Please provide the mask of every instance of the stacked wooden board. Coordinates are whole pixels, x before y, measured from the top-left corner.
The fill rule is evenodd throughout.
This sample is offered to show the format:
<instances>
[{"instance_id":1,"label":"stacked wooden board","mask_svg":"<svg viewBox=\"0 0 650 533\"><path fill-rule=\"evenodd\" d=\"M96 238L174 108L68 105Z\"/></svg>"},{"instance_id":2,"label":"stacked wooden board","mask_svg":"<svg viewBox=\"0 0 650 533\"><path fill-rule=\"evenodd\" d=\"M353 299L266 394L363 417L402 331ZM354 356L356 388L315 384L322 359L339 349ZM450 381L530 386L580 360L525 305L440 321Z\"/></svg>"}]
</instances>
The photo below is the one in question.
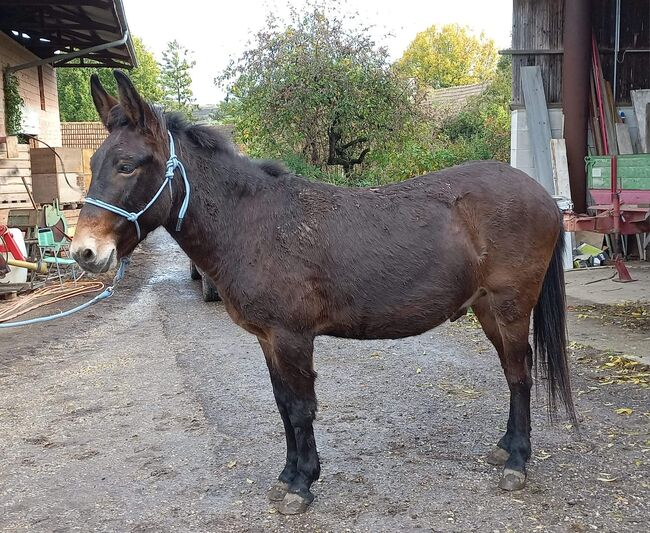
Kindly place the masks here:
<instances>
[{"instance_id":1,"label":"stacked wooden board","mask_svg":"<svg viewBox=\"0 0 650 533\"><path fill-rule=\"evenodd\" d=\"M590 137L592 141L590 148L590 155L626 155L638 153L649 153L647 117L646 111L650 103L650 89L636 90L629 91L638 125L638 143L634 143L630 133L628 122L631 117L625 117L618 113L615 104L611 84L604 79L598 49L594 40L592 53L591 86L589 109L590 114L589 121Z\"/></svg>"},{"instance_id":2,"label":"stacked wooden board","mask_svg":"<svg viewBox=\"0 0 650 533\"><path fill-rule=\"evenodd\" d=\"M31 165L29 149L29 145L18 144L15 137L7 137L5 142L0 143L0 209L25 208L33 207L26 186L31 187L32 180L31 175Z\"/></svg>"},{"instance_id":3,"label":"stacked wooden board","mask_svg":"<svg viewBox=\"0 0 650 533\"><path fill-rule=\"evenodd\" d=\"M33 194L37 204L49 204L58 201L61 205L82 203L86 188L86 176L90 175L88 154L84 154L84 150L77 148L56 148L56 153L48 148L32 148L30 151Z\"/></svg>"},{"instance_id":4,"label":"stacked wooden board","mask_svg":"<svg viewBox=\"0 0 650 533\"><path fill-rule=\"evenodd\" d=\"M0 143L0 223L23 231L29 254L34 257L38 256L36 233L37 227L44 227L48 224L44 219L45 206L57 201L67 222L67 231L70 236L74 235L80 207L90 182L90 158L94 150L77 148L55 148L56 154L49 148L34 147L27 144L19 144L16 137L3 137Z\"/></svg>"},{"instance_id":5,"label":"stacked wooden board","mask_svg":"<svg viewBox=\"0 0 650 533\"><path fill-rule=\"evenodd\" d=\"M648 135L650 128L647 124L647 110L650 105L650 89L631 90L630 95L634 110L626 110L628 117L618 113L615 105L610 83L604 80L598 49L594 41L592 53L592 66L589 125L590 129L590 154L586 159L588 179L588 187L591 197L596 204L609 204L611 200L611 184L610 169L612 156L617 156L617 185L620 191L620 199L625 204L646 206L650 204L650 155L648 151ZM638 123L638 140L631 137L628 122L633 118L637 119L631 123ZM635 117L629 116L630 111Z\"/></svg>"},{"instance_id":6,"label":"stacked wooden board","mask_svg":"<svg viewBox=\"0 0 650 533\"><path fill-rule=\"evenodd\" d=\"M639 127L639 136L640 152L645 153L650 153L650 142L649 138L650 134L650 89L645 89L641 90L632 90L630 93Z\"/></svg>"}]
</instances>

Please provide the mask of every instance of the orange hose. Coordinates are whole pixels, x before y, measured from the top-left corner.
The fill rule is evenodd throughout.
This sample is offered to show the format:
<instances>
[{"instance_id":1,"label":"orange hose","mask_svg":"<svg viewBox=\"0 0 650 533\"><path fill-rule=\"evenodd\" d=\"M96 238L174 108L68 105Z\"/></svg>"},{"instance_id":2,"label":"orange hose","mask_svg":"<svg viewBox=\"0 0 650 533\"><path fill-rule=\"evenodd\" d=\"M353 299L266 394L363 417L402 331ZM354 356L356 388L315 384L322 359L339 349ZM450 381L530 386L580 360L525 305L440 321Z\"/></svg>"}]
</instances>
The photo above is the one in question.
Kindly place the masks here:
<instances>
[{"instance_id":1,"label":"orange hose","mask_svg":"<svg viewBox=\"0 0 650 533\"><path fill-rule=\"evenodd\" d=\"M4 322L44 306L82 295L103 290L105 285L101 282L97 281L87 281L85 282L77 282L76 286L71 282L66 282L61 286L45 287L37 289L32 293L7 306L0 306L0 322ZM48 299L44 301L34 302L46 298Z\"/></svg>"}]
</instances>

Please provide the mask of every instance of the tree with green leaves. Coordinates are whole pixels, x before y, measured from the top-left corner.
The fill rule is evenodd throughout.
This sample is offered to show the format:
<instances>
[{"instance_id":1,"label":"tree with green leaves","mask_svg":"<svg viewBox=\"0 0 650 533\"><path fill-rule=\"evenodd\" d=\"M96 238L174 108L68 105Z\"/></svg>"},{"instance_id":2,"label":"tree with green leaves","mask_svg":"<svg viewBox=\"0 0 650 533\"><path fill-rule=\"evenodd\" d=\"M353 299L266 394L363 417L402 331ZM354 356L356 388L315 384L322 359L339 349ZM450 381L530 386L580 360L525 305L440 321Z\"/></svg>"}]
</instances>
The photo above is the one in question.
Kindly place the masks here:
<instances>
[{"instance_id":1,"label":"tree with green leaves","mask_svg":"<svg viewBox=\"0 0 650 533\"><path fill-rule=\"evenodd\" d=\"M473 36L468 29L457 24L449 24L439 28L434 25L422 32L418 33L405 52L395 65L396 69L402 76L415 79L418 84L435 88L441 88L482 82L490 80L494 73L497 65L497 52L494 42L483 35Z\"/></svg>"},{"instance_id":2,"label":"tree with green leaves","mask_svg":"<svg viewBox=\"0 0 650 533\"><path fill-rule=\"evenodd\" d=\"M386 49L377 47L364 26L355 17L343 17L327 12L321 7L309 6L300 11L293 8L286 23L269 15L264 28L256 34L250 48L227 68L216 82L227 87L232 102L228 108L238 139L250 154L260 157L278 157L293 161L298 153L306 164L321 167L340 164L349 182L353 181L354 170L365 161L369 153L399 138L413 116L414 109L409 84L391 72Z\"/></svg>"},{"instance_id":3,"label":"tree with green leaves","mask_svg":"<svg viewBox=\"0 0 650 533\"><path fill-rule=\"evenodd\" d=\"M177 40L169 42L166 49L163 53L163 61L161 65L161 82L164 93L164 104L167 109L184 113L190 118L192 117L192 112L195 107L193 93L191 87L192 80L191 75L191 70L194 66L196 62L191 58L192 55L190 51L182 46Z\"/></svg>"},{"instance_id":4,"label":"tree with green leaves","mask_svg":"<svg viewBox=\"0 0 650 533\"><path fill-rule=\"evenodd\" d=\"M68 67L56 69L61 121L68 122L93 121L99 120L90 92L90 78L93 73L97 73L104 87L115 95L117 91L116 83L110 68L87 68ZM160 74L160 69L153 55L143 43L141 39L134 37L133 42L137 58L138 66L129 72L129 76L140 93L148 100L154 103L160 103L163 97L159 82Z\"/></svg>"},{"instance_id":5,"label":"tree with green leaves","mask_svg":"<svg viewBox=\"0 0 650 533\"><path fill-rule=\"evenodd\" d=\"M473 97L459 114L451 117L444 121L440 133L441 141L457 148L464 148L458 152L466 159L495 159L508 162L510 155L510 113L509 106L511 98L512 68L510 56L504 56L499 60L497 69L485 91L479 96Z\"/></svg>"}]
</instances>

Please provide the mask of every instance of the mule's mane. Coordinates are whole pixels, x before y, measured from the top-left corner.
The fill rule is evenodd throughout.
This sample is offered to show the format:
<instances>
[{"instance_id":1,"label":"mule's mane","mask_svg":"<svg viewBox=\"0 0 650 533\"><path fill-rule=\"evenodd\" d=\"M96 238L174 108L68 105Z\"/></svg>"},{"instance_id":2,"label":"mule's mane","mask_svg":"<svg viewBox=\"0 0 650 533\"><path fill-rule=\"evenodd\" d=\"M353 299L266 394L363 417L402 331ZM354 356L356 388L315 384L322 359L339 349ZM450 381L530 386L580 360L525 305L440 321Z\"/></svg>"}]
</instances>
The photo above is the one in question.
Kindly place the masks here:
<instances>
[{"instance_id":1,"label":"mule's mane","mask_svg":"<svg viewBox=\"0 0 650 533\"><path fill-rule=\"evenodd\" d=\"M236 151L232 142L216 127L206 124L191 124L183 114L176 112L163 113L159 108L154 108L159 119L167 128L173 134L184 133L187 138L198 148L234 155Z\"/></svg>"},{"instance_id":2,"label":"mule's mane","mask_svg":"<svg viewBox=\"0 0 650 533\"><path fill-rule=\"evenodd\" d=\"M218 128L205 124L191 124L183 114L176 112L165 112L158 106L147 104L163 132L167 129L173 134L183 133L196 147L218 152L231 154L235 154L236 151L232 143ZM107 123L109 131L117 127L125 127L129 125L129 120L124 111L121 105L116 105L110 111ZM167 142L166 135L164 141Z\"/></svg>"},{"instance_id":3,"label":"mule's mane","mask_svg":"<svg viewBox=\"0 0 650 533\"><path fill-rule=\"evenodd\" d=\"M240 162L247 161L256 168L263 171L266 175L276 178L286 175L290 173L282 163L272 160L253 160L238 152L231 140L221 131L217 127L206 124L191 124L183 114L175 112L164 113L158 108L152 106L162 124L173 134L183 133L188 140L196 147L214 153L218 153L233 156Z\"/></svg>"},{"instance_id":4,"label":"mule's mane","mask_svg":"<svg viewBox=\"0 0 650 533\"><path fill-rule=\"evenodd\" d=\"M181 135L193 144L198 149L207 151L212 155L216 153L233 157L240 162L247 161L267 175L276 178L286 175L290 173L281 162L270 160L253 160L239 153L230 139L216 127L208 124L192 124L183 113L175 112L164 112L158 105L146 104L153 115L158 127L152 129L160 131L164 136L161 142L167 143L166 130L176 137ZM110 110L107 126L109 131L117 127L127 127L130 123L121 105L116 105Z\"/></svg>"}]
</instances>

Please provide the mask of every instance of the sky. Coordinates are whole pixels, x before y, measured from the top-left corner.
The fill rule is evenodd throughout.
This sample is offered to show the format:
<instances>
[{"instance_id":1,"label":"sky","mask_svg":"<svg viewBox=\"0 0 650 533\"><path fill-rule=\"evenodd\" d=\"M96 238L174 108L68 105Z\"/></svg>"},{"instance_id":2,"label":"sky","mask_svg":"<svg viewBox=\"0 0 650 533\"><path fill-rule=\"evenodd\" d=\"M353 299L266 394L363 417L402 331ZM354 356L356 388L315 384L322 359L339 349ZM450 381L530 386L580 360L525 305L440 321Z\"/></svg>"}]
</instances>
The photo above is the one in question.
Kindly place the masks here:
<instances>
[{"instance_id":1,"label":"sky","mask_svg":"<svg viewBox=\"0 0 650 533\"><path fill-rule=\"evenodd\" d=\"M159 61L168 41L176 39L192 52L196 65L192 72L194 95L198 104L214 104L223 98L223 90L215 86L213 80L227 65L230 59L240 57L251 37L263 26L268 13L284 16L287 12L287 1L255 0L123 0L131 33L141 38ZM325 0L336 7L337 14L359 12L364 23L374 27L373 34L380 44L387 47L392 60L398 59L417 34L434 24L439 25L454 23L469 27L476 34L483 33L494 41L499 49L509 48L512 22L512 0ZM289 0L293 5L302 5L301 0Z\"/></svg>"}]
</instances>

